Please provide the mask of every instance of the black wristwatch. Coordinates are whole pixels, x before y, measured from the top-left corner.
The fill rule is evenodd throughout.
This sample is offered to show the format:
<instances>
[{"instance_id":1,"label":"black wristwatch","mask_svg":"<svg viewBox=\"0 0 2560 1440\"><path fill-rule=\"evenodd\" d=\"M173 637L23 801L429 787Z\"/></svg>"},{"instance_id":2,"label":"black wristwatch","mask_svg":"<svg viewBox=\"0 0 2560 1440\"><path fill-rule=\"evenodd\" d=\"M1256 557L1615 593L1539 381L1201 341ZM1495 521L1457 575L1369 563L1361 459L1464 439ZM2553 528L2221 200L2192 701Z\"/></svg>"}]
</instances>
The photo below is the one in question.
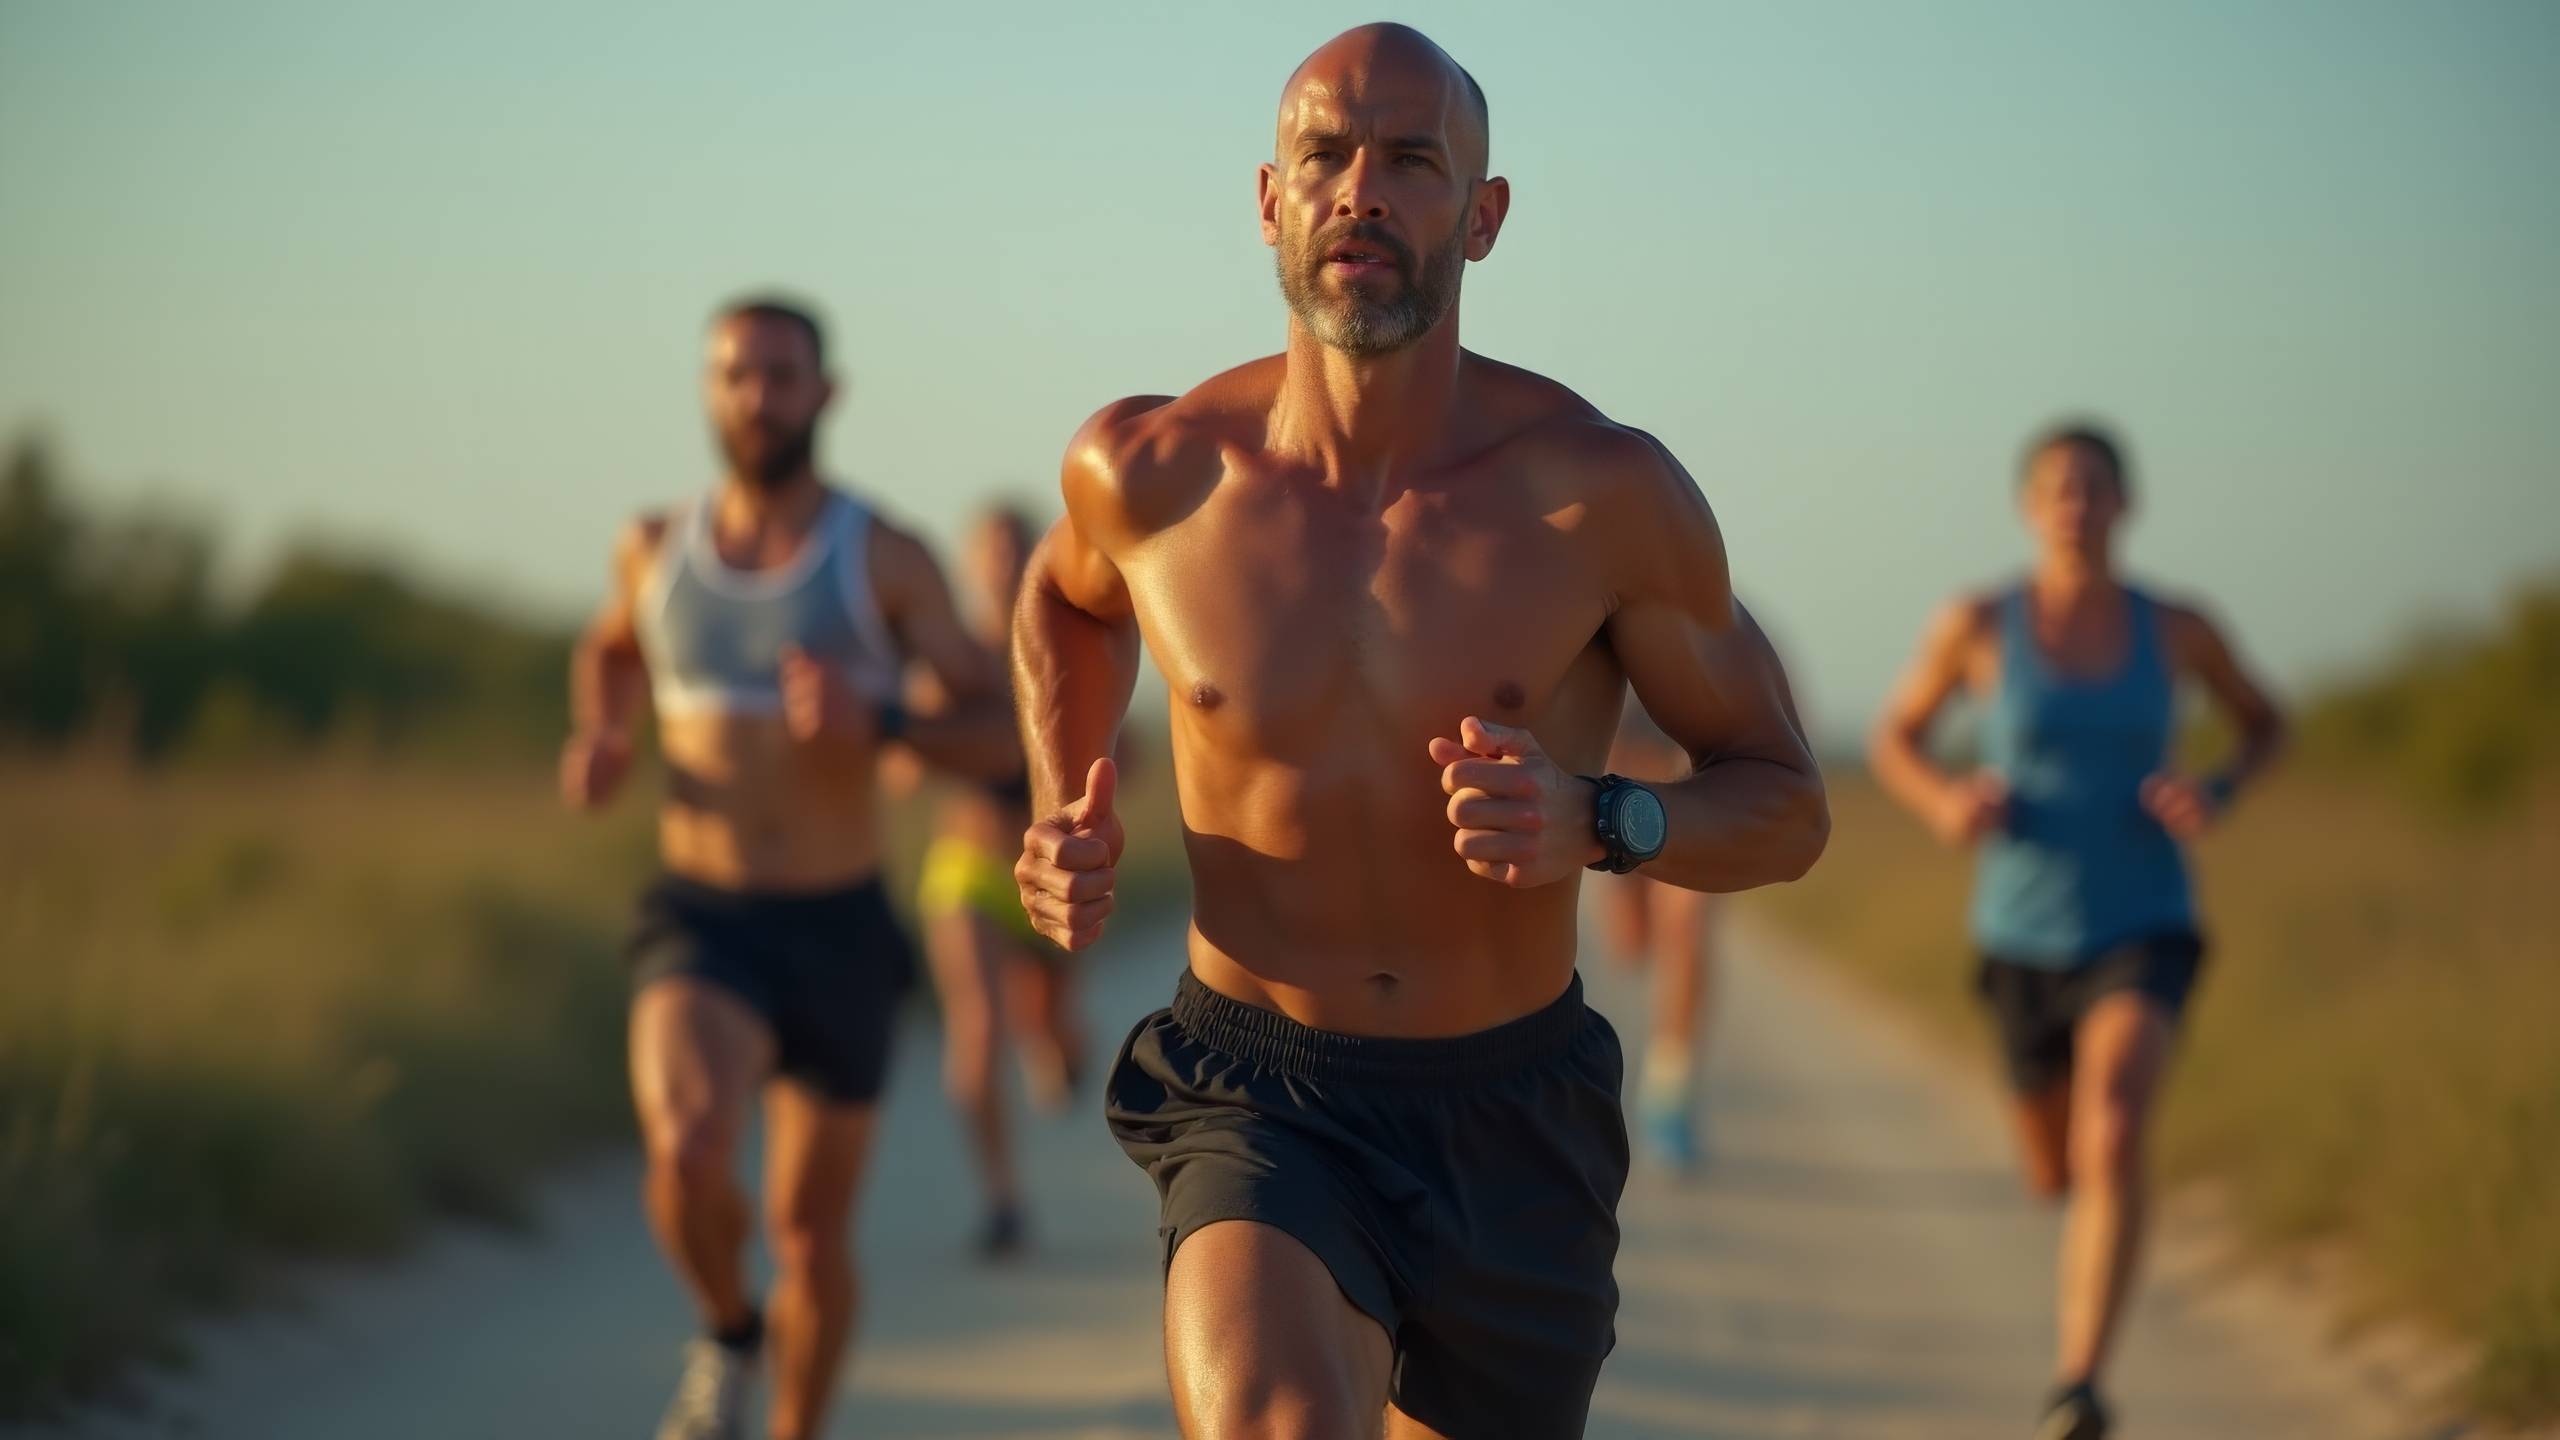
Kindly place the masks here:
<instances>
[{"instance_id":1,"label":"black wristwatch","mask_svg":"<svg viewBox=\"0 0 2560 1440\"><path fill-rule=\"evenodd\" d=\"M877 734L882 741L897 741L905 736L909 727L909 715L902 703L894 699L881 701L877 710Z\"/></svg>"},{"instance_id":2,"label":"black wristwatch","mask_svg":"<svg viewBox=\"0 0 2560 1440\"><path fill-rule=\"evenodd\" d=\"M1658 857L1667 839L1667 816L1659 797L1645 785L1613 773L1599 777L1582 777L1598 787L1594 800L1594 830L1605 854L1587 868L1622 875Z\"/></svg>"}]
</instances>

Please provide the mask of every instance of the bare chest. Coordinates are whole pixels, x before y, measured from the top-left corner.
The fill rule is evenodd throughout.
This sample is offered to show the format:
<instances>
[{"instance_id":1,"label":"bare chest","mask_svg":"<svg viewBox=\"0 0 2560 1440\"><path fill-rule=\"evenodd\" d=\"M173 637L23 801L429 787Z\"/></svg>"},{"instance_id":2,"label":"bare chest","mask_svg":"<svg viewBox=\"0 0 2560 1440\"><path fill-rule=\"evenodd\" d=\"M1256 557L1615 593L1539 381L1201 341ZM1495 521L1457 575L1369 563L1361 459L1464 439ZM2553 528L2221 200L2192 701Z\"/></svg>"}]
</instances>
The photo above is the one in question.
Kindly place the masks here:
<instances>
[{"instance_id":1,"label":"bare chest","mask_svg":"<svg viewBox=\"0 0 2560 1440\"><path fill-rule=\"evenodd\" d=\"M1607 612L1601 567L1587 551L1580 505L1555 503L1529 486L1488 483L1470 490L1409 491L1381 510L1365 509L1321 488L1230 481L1182 524L1159 536L1132 570L1148 639L1181 708L1250 752L1281 758L1364 731L1392 740L1447 733L1468 713L1510 724L1534 724L1592 643Z\"/></svg>"}]
</instances>

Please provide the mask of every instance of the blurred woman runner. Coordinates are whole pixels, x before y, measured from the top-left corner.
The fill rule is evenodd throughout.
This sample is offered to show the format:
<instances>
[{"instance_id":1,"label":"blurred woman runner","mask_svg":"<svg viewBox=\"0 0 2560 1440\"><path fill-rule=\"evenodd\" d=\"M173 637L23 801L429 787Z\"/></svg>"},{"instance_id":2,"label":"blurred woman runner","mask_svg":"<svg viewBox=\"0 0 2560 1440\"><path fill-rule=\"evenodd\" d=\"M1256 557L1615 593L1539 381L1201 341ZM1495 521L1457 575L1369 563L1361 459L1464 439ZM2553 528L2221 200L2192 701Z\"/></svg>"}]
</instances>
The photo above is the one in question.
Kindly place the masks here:
<instances>
[{"instance_id":1,"label":"blurred woman runner","mask_svg":"<svg viewBox=\"0 0 2560 1440\"><path fill-rule=\"evenodd\" d=\"M1978 985L1998 1028L2013 1087L2028 1183L2041 1196L2069 1200L2059 1259L2057 1376L2038 1440L2101 1440L2110 1422L2097 1388L2136 1265L2148 1198L2143 1149L2154 1094L2204 952L2183 852L2270 762L2282 743L2283 719L2216 626L2194 607L2159 598L2121 577L2114 542L2130 506L2130 473L2116 440L2098 428L2075 424L2038 435L2025 453L2018 499L2036 553L2028 576L1997 590L1961 596L1936 615L1872 738L1871 762L1880 783L1948 843L1980 850L1970 921L1982 958ZM2240 732L2236 755L2223 770L2198 778L2174 769L2175 691L2180 680L2197 681ZM1932 721L1959 690L1970 694L1980 715L1980 768L1961 774L1939 767L1925 748Z\"/></svg>"},{"instance_id":2,"label":"blurred woman runner","mask_svg":"<svg viewBox=\"0 0 2560 1440\"><path fill-rule=\"evenodd\" d=\"M945 1086L969 1127L985 1190L985 1213L978 1243L984 1256L1000 1259L1018 1253L1026 1241L1024 1195L1008 1122L1000 1062L1009 1036L1035 1103L1052 1112L1064 1108L1080 1077L1085 1042L1075 1004L1070 958L1033 932L1020 903L1011 867L1029 820L1027 780L1019 773L1003 782L953 787L936 808L935 835L922 865L917 907L945 1024ZM1008 646L1011 616L1035 533L1023 513L999 506L980 515L967 538L961 583L973 633L1001 665Z\"/></svg>"},{"instance_id":3,"label":"blurred woman runner","mask_svg":"<svg viewBox=\"0 0 2560 1440\"><path fill-rule=\"evenodd\" d=\"M1704 1027L1712 979L1714 896L1631 875L1593 875L1610 949L1620 964L1649 970L1648 1032L1635 1097L1638 1138L1655 1162L1678 1174L1696 1170L1703 1156L1702 1120L1697 1100ZM1670 783L1686 777L1692 767L1681 749L1631 699L1626 708L1608 760L1608 770L1647 783Z\"/></svg>"}]
</instances>

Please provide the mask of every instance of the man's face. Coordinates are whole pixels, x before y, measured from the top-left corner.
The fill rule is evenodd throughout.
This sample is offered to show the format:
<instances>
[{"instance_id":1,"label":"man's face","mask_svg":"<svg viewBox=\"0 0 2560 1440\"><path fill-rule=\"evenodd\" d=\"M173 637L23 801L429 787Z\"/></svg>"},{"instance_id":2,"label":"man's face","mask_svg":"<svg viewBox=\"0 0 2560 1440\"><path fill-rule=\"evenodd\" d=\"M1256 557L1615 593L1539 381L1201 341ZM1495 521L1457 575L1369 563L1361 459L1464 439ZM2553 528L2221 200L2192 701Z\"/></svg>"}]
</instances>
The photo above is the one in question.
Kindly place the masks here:
<instances>
[{"instance_id":1,"label":"man's face","mask_svg":"<svg viewBox=\"0 0 2560 1440\"><path fill-rule=\"evenodd\" d=\"M815 425L835 391L821 371L808 333L788 321L748 314L723 318L711 332L705 383L707 409L717 441L734 475L765 488L781 484L808 468L813 450Z\"/></svg>"},{"instance_id":2,"label":"man's face","mask_svg":"<svg viewBox=\"0 0 2560 1440\"><path fill-rule=\"evenodd\" d=\"M1462 84L1443 70L1383 55L1360 69L1341 73L1312 60L1283 103L1274 161L1261 170L1264 239L1276 247L1279 284L1294 317L1327 347L1356 356L1385 354L1414 343L1442 319L1457 300L1465 262L1489 251L1500 208L1479 205L1480 180L1481 144Z\"/></svg>"},{"instance_id":3,"label":"man's face","mask_svg":"<svg viewBox=\"0 0 2560 1440\"><path fill-rule=\"evenodd\" d=\"M2122 485L2105 456L2085 445L2065 442L2048 446L2031 459L2020 493L2020 505L2030 531L2044 549L2094 562L2105 558L2115 530L2128 508Z\"/></svg>"}]
</instances>

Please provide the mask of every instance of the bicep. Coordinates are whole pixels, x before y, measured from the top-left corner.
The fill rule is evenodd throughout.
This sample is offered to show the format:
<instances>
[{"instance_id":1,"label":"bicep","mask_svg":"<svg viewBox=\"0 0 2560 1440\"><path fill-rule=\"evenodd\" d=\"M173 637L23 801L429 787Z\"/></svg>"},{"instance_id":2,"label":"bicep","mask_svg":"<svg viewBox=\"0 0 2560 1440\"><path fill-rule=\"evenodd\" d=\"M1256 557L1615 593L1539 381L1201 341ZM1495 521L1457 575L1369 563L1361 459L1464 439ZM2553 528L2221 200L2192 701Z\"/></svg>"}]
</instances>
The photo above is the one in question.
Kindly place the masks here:
<instances>
[{"instance_id":1,"label":"bicep","mask_svg":"<svg viewBox=\"0 0 2560 1440\"><path fill-rule=\"evenodd\" d=\"M2271 725L2277 721L2277 709L2272 699L2241 660L2221 629L2201 612L2179 611L2178 624L2183 632L2180 646L2187 669L2232 716L2251 726Z\"/></svg>"},{"instance_id":2,"label":"bicep","mask_svg":"<svg viewBox=\"0 0 2560 1440\"><path fill-rule=\"evenodd\" d=\"M1769 639L1732 593L1721 530L1692 480L1664 453L1662 474L1642 491L1647 503L1631 516L1633 542L1621 550L1634 561L1606 627L1607 638L1646 713L1697 763L1719 755L1752 754L1796 764L1809 759L1784 669Z\"/></svg>"},{"instance_id":3,"label":"bicep","mask_svg":"<svg viewBox=\"0 0 2560 1440\"><path fill-rule=\"evenodd\" d=\"M655 559L659 528L655 521L645 518L632 522L618 538L614 548L606 597L590 621L585 634L589 644L599 650L638 654L637 617L640 597Z\"/></svg>"},{"instance_id":4,"label":"bicep","mask_svg":"<svg viewBox=\"0 0 2560 1440\"><path fill-rule=\"evenodd\" d=\"M899 536L898 582L888 620L908 655L925 665L945 694L959 699L986 694L999 687L998 666L962 624L941 567L921 542Z\"/></svg>"},{"instance_id":5,"label":"bicep","mask_svg":"<svg viewBox=\"0 0 2560 1440\"><path fill-rule=\"evenodd\" d=\"M1934 616L1913 658L1889 690L1878 725L1885 732L1916 736L1924 733L1947 702L1965 687L1975 625L1973 603L1961 600Z\"/></svg>"},{"instance_id":6,"label":"bicep","mask_svg":"<svg viewBox=\"0 0 2560 1440\"><path fill-rule=\"evenodd\" d=\"M1663 600L1637 601L1622 606L1609 622L1608 636L1636 696L1648 715L1698 765L1719 756L1748 755L1794 763L1809 757L1791 691L1776 651L1749 612L1727 593L1718 601L1683 604Z\"/></svg>"}]
</instances>

